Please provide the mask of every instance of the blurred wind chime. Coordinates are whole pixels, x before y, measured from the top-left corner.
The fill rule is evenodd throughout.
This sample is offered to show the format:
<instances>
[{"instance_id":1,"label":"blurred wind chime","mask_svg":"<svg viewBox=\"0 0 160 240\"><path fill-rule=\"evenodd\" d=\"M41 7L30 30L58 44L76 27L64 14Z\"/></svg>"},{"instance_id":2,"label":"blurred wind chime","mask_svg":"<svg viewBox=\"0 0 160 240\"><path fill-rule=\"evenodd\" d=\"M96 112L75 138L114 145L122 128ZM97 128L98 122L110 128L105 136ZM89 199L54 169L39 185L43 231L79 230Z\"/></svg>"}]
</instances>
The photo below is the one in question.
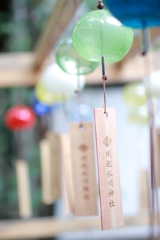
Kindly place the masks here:
<instances>
[{"instance_id":1,"label":"blurred wind chime","mask_svg":"<svg viewBox=\"0 0 160 240\"><path fill-rule=\"evenodd\" d=\"M47 213L48 214L52 216L53 214L53 204L57 199L61 197L60 174L60 149L59 144L60 146L59 136L53 132L52 127L53 129L53 116L56 111L59 110L59 104L54 102L53 101L50 105L43 102L38 101L38 100L35 94L34 95L34 100L33 98L32 106L36 114L40 119L41 126L40 127L41 131L40 142L40 150L41 172L42 194L42 201L44 205L48 208Z\"/></svg>"},{"instance_id":2,"label":"blurred wind chime","mask_svg":"<svg viewBox=\"0 0 160 240\"><path fill-rule=\"evenodd\" d=\"M136 4L134 0L130 0L126 2L125 0L117 1L119 0L104 0L112 14L124 24L133 28L142 29L143 45L143 49L142 54L143 56L147 55L145 58L146 62L144 64L144 68L145 72L150 74L152 62L149 58L148 54L149 46L149 37L147 28L158 27L160 26L160 1L156 0L150 1L152 0L145 0L147 1L140 0ZM154 239L154 222L155 218L154 217L157 209L157 238L160 239L160 230L159 207L159 201L157 181L155 151L155 144L156 146L155 137L155 119L156 109L155 104L152 98L156 96L157 98L157 93L159 88L159 84L155 83L155 74L158 78L158 73L152 73L151 75L147 76L146 81L146 93L148 104L149 113L150 119L150 191L150 197L151 201L150 208L150 213L151 235L151 239ZM154 84L158 88L155 90ZM156 210L155 207L155 201L156 203ZM159 80L157 77L157 81Z\"/></svg>"},{"instance_id":3,"label":"blurred wind chime","mask_svg":"<svg viewBox=\"0 0 160 240\"><path fill-rule=\"evenodd\" d=\"M61 197L61 186L60 171L61 165L60 156L60 139L59 134L54 132L53 127L54 123L53 122L54 113L60 108L59 102L61 101L61 95L55 95L46 88L46 82L50 84L50 77L48 81L48 73L49 69L48 69L42 76L42 80L38 82L35 88L35 92L33 101L32 105L35 112L41 119L41 127L42 131L41 138L39 146L40 146L40 150L41 172L42 194L42 201L44 205L48 206L49 215L53 216L53 203Z\"/></svg>"},{"instance_id":4,"label":"blurred wind chime","mask_svg":"<svg viewBox=\"0 0 160 240\"><path fill-rule=\"evenodd\" d=\"M54 201L62 196L66 199L65 204L65 212L70 213L68 201L73 202L72 191L67 197L66 187L64 190L63 184L66 184L68 188L72 185L71 174L70 151L71 151L70 147L69 136L66 134L55 132L55 129L49 130L49 124L48 126L45 124L45 134L43 134L43 138L40 143L41 162L42 182L42 189L43 203L46 205L52 205ZM69 99L74 93L76 86L76 77L68 74L60 69L58 65L55 63L49 66L48 66L43 75L41 80L37 84L35 90L35 95L39 103L36 103L34 107L38 114L42 116L42 122L45 123L45 116L42 112L46 113L53 116L54 111L57 105ZM80 89L84 87L85 81L83 75L80 78ZM61 172L64 173L65 168L65 180L63 174L61 179ZM52 128L54 128L53 121L52 122ZM70 208L73 209L73 207Z\"/></svg>"},{"instance_id":5,"label":"blurred wind chime","mask_svg":"<svg viewBox=\"0 0 160 240\"><path fill-rule=\"evenodd\" d=\"M106 108L105 83L107 79L105 72L105 62L118 62L128 53L133 41L133 33L132 29L125 27L106 10L104 10L104 6L101 0L100 0L96 9L96 10L89 13L79 20L74 29L72 38L75 47L79 54L88 61L101 62L102 66L102 76L104 92L104 108L94 108L95 120L95 127L97 147L99 186L100 193L101 213L101 220L102 230L105 230L123 225L123 215L121 193L120 180L118 155L117 135L116 128L116 116L114 108ZM88 126L84 127L88 129Z\"/></svg>"},{"instance_id":6,"label":"blurred wind chime","mask_svg":"<svg viewBox=\"0 0 160 240\"><path fill-rule=\"evenodd\" d=\"M17 180L18 199L19 209L19 213L20 217L24 218L28 218L32 216L31 192L30 188L29 169L28 162L24 159L25 157L23 152L24 148L23 136L22 133L29 129L34 127L36 123L36 116L34 112L30 107L23 105L18 105L11 107L7 112L5 118L6 125L10 130L14 132L16 141L15 141L17 152L18 157L19 159L15 161L15 165Z\"/></svg>"},{"instance_id":7,"label":"blurred wind chime","mask_svg":"<svg viewBox=\"0 0 160 240\"><path fill-rule=\"evenodd\" d=\"M82 81L85 75L90 73L95 70L99 63L86 60L78 54L73 44L72 37L70 36L62 40L59 44L56 49L56 59L57 63L62 70L68 74L77 76L77 80L78 81L74 80L77 85L75 91L78 96L79 118L79 123L70 123L70 134L65 134L61 136L62 158L62 186L63 194L64 206L68 206L65 212L69 213L73 212L76 216L92 216L98 214L98 195L96 177L95 164L94 141L93 122L83 122L83 117L81 111L81 90L84 85ZM74 1L75 24L77 21L77 10L76 1Z\"/></svg>"}]
</instances>

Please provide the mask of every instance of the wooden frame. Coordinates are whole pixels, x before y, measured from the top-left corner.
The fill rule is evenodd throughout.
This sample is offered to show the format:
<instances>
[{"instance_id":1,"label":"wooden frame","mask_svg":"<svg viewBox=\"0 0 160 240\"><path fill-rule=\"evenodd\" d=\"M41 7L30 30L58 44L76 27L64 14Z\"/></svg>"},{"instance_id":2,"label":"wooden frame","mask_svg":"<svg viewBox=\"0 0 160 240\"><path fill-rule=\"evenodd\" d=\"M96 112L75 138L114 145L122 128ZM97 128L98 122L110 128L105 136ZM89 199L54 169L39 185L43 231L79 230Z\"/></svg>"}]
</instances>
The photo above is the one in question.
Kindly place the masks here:
<instances>
[{"instance_id":1,"label":"wooden frame","mask_svg":"<svg viewBox=\"0 0 160 240\"><path fill-rule=\"evenodd\" d=\"M34 70L33 66L35 59L35 53L10 53L8 54L0 54L0 88L11 87L19 87L23 86L30 87L34 87L37 81L41 79L41 76L44 69L48 64L55 61L53 56L51 56L41 70L37 71ZM149 73L154 70L160 70L160 51L155 52L150 52L146 59L151 58L153 63L151 67L145 69L145 61L143 57L138 54L133 57L126 62L119 68L117 68L116 64L106 64L108 80L107 79L107 84L125 83L126 82L142 80ZM101 67L98 67L93 73L86 75L86 84L102 84L102 78Z\"/></svg>"},{"instance_id":2,"label":"wooden frame","mask_svg":"<svg viewBox=\"0 0 160 240\"><path fill-rule=\"evenodd\" d=\"M78 218L74 218L66 220L62 219L50 218L36 218L29 220L21 220L1 221L0 224L0 240L14 239L18 240L19 239L25 239L36 238L51 237L59 235L60 233L76 231L82 231L95 229L100 230L101 223L100 218L101 217L94 217L92 218L82 218L84 219ZM125 221L125 226L136 225L149 225L149 215L146 214L142 215L143 214L133 217L128 217L124 219Z\"/></svg>"},{"instance_id":3,"label":"wooden frame","mask_svg":"<svg viewBox=\"0 0 160 240\"><path fill-rule=\"evenodd\" d=\"M50 16L43 32L37 44L36 48L35 61L33 67L37 70L41 69L46 59L52 51L57 42L60 38L66 27L72 18L74 14L74 1L68 0L59 0L61 1L57 1ZM76 3L77 7L79 6L82 1L83 0L76 0Z\"/></svg>"}]
</instances>

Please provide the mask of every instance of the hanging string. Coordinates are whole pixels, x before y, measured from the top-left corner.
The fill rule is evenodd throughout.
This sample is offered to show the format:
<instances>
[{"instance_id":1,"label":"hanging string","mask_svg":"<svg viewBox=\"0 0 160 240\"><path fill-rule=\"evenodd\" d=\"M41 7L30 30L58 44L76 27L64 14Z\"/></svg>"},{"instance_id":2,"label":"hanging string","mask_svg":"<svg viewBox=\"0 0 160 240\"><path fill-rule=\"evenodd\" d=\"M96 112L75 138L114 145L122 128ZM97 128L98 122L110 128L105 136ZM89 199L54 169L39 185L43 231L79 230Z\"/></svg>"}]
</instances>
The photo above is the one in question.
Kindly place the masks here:
<instances>
[{"instance_id":1,"label":"hanging string","mask_svg":"<svg viewBox=\"0 0 160 240\"><path fill-rule=\"evenodd\" d=\"M83 118L81 112L81 91L80 84L80 80L79 69L78 71L78 75L77 84L77 88L76 92L78 95L78 100L79 114L80 128L83 128Z\"/></svg>"},{"instance_id":2,"label":"hanging string","mask_svg":"<svg viewBox=\"0 0 160 240\"><path fill-rule=\"evenodd\" d=\"M155 120L155 107L151 101L152 118L152 135L153 141L152 139L153 147L152 145L153 153L153 176L154 186L156 190L155 195L156 193L156 199L157 215L157 228L158 236L158 240L160 240L160 226L159 211L159 199L158 190L157 179L156 166L155 151L155 125L154 126Z\"/></svg>"},{"instance_id":3,"label":"hanging string","mask_svg":"<svg viewBox=\"0 0 160 240\"><path fill-rule=\"evenodd\" d=\"M66 124L69 120L69 110L68 110L66 98L63 96L62 98L62 102L61 103L63 116L64 120L63 125L65 121Z\"/></svg>"},{"instance_id":4,"label":"hanging string","mask_svg":"<svg viewBox=\"0 0 160 240\"><path fill-rule=\"evenodd\" d=\"M102 77L103 83L104 97L104 114L107 114L106 109L106 96L105 87L105 83L107 79L107 77L105 73L105 67L104 56L102 56Z\"/></svg>"},{"instance_id":5,"label":"hanging string","mask_svg":"<svg viewBox=\"0 0 160 240\"><path fill-rule=\"evenodd\" d=\"M142 40L143 46L142 55L145 56L147 54L149 46L148 30L146 27L145 27L142 29Z\"/></svg>"},{"instance_id":6,"label":"hanging string","mask_svg":"<svg viewBox=\"0 0 160 240\"><path fill-rule=\"evenodd\" d=\"M150 147L151 165L151 188L152 200L151 204L153 213L151 221L151 222L154 227L154 205L155 199L154 195L156 195L156 199L157 215L157 231L158 235L157 239L159 240L160 238L160 230L159 207L159 198L158 193L157 178L156 169L155 152L155 124L154 126L155 120L155 107L153 102L150 98L148 106L149 104L150 120Z\"/></svg>"},{"instance_id":7,"label":"hanging string","mask_svg":"<svg viewBox=\"0 0 160 240\"><path fill-rule=\"evenodd\" d=\"M154 204L155 200L155 193L156 195L157 215L157 239L159 240L160 238L160 228L159 209L159 201L158 190L156 172L155 152L155 147L154 149L155 143L155 138L154 133L155 129L154 125L155 119L155 111L153 103L151 99L152 96L151 91L151 81L150 77L147 77L146 79L147 91L146 91L148 102L148 107L150 115L150 173L151 187L150 192L151 198L150 196L151 201L150 212L150 217L151 235L151 239L154 239L154 216L155 208ZM145 56L147 54L149 46L149 39L148 32L146 28L144 28L143 33L143 50L142 55ZM152 62L149 56L144 58L144 70L151 72L151 66Z\"/></svg>"},{"instance_id":8,"label":"hanging string","mask_svg":"<svg viewBox=\"0 0 160 240\"><path fill-rule=\"evenodd\" d=\"M103 82L104 98L104 115L105 113L107 117L106 106L106 96L105 87L105 83L107 79L107 77L105 73L105 64L104 57L103 54L101 59L102 69L102 78ZM96 9L102 10L104 8L104 4L103 4L102 0L99 0L98 4ZM103 44L102 37L103 39L102 34L102 29L100 24L100 32L101 46L102 50L103 48Z\"/></svg>"},{"instance_id":9,"label":"hanging string","mask_svg":"<svg viewBox=\"0 0 160 240\"><path fill-rule=\"evenodd\" d=\"M153 178L154 172L154 168L153 164L154 160L154 151L153 134L153 119L152 110L151 110L152 108L150 104L152 103L149 103L150 107L150 170L151 186L151 190L150 188L151 194L151 203L150 216L151 232L151 240L154 239L154 230L153 232L154 226L154 176Z\"/></svg>"},{"instance_id":10,"label":"hanging string","mask_svg":"<svg viewBox=\"0 0 160 240\"><path fill-rule=\"evenodd\" d=\"M77 84L77 90L75 91L78 95L78 100L79 114L80 128L83 128L83 118L81 112L81 94L80 81L79 68L78 66L78 71L77 75L78 73ZM78 20L77 11L77 0L73 0L74 2L74 12L75 24L76 24Z\"/></svg>"},{"instance_id":11,"label":"hanging string","mask_svg":"<svg viewBox=\"0 0 160 240\"><path fill-rule=\"evenodd\" d=\"M157 178L156 168L155 151L155 123L155 107L153 102L150 98L148 105L149 106L150 120L150 144L151 168L151 185L152 203L152 209L153 213L151 222L154 227L154 202L156 202L157 212L157 235L158 235L157 239L159 240L160 238L160 227L159 210L159 197L158 193ZM155 196L156 194L156 198L155 200Z\"/></svg>"},{"instance_id":12,"label":"hanging string","mask_svg":"<svg viewBox=\"0 0 160 240\"><path fill-rule=\"evenodd\" d=\"M154 176L153 178L154 172L153 164L154 160L154 151L153 134L153 114L152 109L151 102L152 101L148 100L148 105L150 120L149 130L150 132L150 202L151 200L150 207L150 239L153 240L154 240L154 200L155 202L154 195ZM144 60L144 67L149 66L149 63L147 63L147 62L147 58L145 56ZM151 94L149 90L147 93L146 91L147 97L147 99L149 99L151 98ZM146 85L149 85L150 83L150 78L147 77L146 80ZM148 65L145 65L146 62L147 64ZM148 87L147 88L148 90Z\"/></svg>"},{"instance_id":13,"label":"hanging string","mask_svg":"<svg viewBox=\"0 0 160 240\"><path fill-rule=\"evenodd\" d=\"M74 2L74 14L75 24L75 26L78 20L77 11L77 0L73 0Z\"/></svg>"}]
</instances>

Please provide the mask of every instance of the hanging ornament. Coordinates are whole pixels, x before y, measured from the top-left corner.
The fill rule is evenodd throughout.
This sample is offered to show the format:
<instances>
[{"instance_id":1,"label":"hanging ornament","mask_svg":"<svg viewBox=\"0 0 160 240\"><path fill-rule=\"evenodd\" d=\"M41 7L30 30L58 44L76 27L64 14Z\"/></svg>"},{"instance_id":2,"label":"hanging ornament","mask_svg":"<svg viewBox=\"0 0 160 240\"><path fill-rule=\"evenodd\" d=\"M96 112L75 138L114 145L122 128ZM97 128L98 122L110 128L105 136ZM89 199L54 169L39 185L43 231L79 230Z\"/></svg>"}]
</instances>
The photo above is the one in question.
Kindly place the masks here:
<instances>
[{"instance_id":1,"label":"hanging ornament","mask_svg":"<svg viewBox=\"0 0 160 240\"><path fill-rule=\"evenodd\" d=\"M101 220L102 230L104 230L120 226L124 224L123 215L122 202L120 180L120 176L118 154L118 148L116 126L116 114L114 108L107 108L107 118L104 114L103 108L94 108L95 120L95 126L96 136L97 150L99 181L101 212Z\"/></svg>"},{"instance_id":2,"label":"hanging ornament","mask_svg":"<svg viewBox=\"0 0 160 240\"><path fill-rule=\"evenodd\" d=\"M147 100L145 86L143 82L139 83L130 83L125 85L123 89L123 97L126 103L131 106L140 106L146 104L147 104Z\"/></svg>"},{"instance_id":3,"label":"hanging ornament","mask_svg":"<svg viewBox=\"0 0 160 240\"><path fill-rule=\"evenodd\" d=\"M59 66L57 64L53 64L48 67L44 73L43 77L41 78L43 79L42 81L47 91L48 91L52 94L59 96L66 97L71 97L75 94L75 90L77 87L77 77L75 76L70 75L61 70ZM80 82L80 87L82 90L85 84L85 78L82 74L82 76L79 76Z\"/></svg>"},{"instance_id":4,"label":"hanging ornament","mask_svg":"<svg viewBox=\"0 0 160 240\"><path fill-rule=\"evenodd\" d=\"M131 27L136 28L143 28L160 26L160 1L158 0L137 0L139 1L131 0L104 0L104 2L107 6L113 15L118 19L124 24Z\"/></svg>"},{"instance_id":5,"label":"hanging ornament","mask_svg":"<svg viewBox=\"0 0 160 240\"><path fill-rule=\"evenodd\" d=\"M85 15L77 24L73 32L73 42L76 49L82 57L90 61L102 62L102 76L104 92L104 108L94 108L95 120L95 125L97 148L98 169L101 209L101 220L102 230L113 228L124 224L121 193L120 178L119 168L118 151L116 127L116 118L115 109L110 109L106 108L105 82L107 79L105 72L105 62L118 62L124 57L131 47L133 40L133 33L131 29L125 27L107 11L103 10L104 6L101 0L99 0L98 9Z\"/></svg>"},{"instance_id":6,"label":"hanging ornament","mask_svg":"<svg viewBox=\"0 0 160 240\"><path fill-rule=\"evenodd\" d=\"M94 138L93 123L91 122L83 122L83 128L77 123L70 123L70 134L72 154L72 168L73 180L74 204L74 212L76 216L91 216L98 215L98 196L96 179L95 164Z\"/></svg>"},{"instance_id":7,"label":"hanging ornament","mask_svg":"<svg viewBox=\"0 0 160 240\"><path fill-rule=\"evenodd\" d=\"M35 93L36 97L39 101L48 105L52 105L60 102L63 100L66 100L70 97L66 95L62 97L62 95L54 94L47 90L47 89L42 81L39 81L36 85L35 89Z\"/></svg>"},{"instance_id":8,"label":"hanging ornament","mask_svg":"<svg viewBox=\"0 0 160 240\"><path fill-rule=\"evenodd\" d=\"M157 70L157 71L152 72L149 77L150 77L149 81L150 82L146 83L146 92L149 94L147 95L151 97L158 98L159 100L160 96L160 71Z\"/></svg>"},{"instance_id":9,"label":"hanging ornament","mask_svg":"<svg viewBox=\"0 0 160 240\"><path fill-rule=\"evenodd\" d=\"M116 19L111 15L109 11L105 10L96 10L91 12L90 12L80 19L76 25L73 32L73 42L76 49L80 55L84 58L89 61L101 62L103 55L105 62L117 62L121 60L125 56L129 50L132 44L133 40L133 30L124 26Z\"/></svg>"},{"instance_id":10,"label":"hanging ornament","mask_svg":"<svg viewBox=\"0 0 160 240\"><path fill-rule=\"evenodd\" d=\"M42 188L42 200L45 205L50 205L54 203L57 199L61 197L61 188L60 171L60 167L61 163L60 162L60 137L58 134L54 134L52 131L48 131L46 135L40 142L40 152L41 168Z\"/></svg>"},{"instance_id":11,"label":"hanging ornament","mask_svg":"<svg viewBox=\"0 0 160 240\"><path fill-rule=\"evenodd\" d=\"M81 114L83 119L83 121L91 121L93 117L93 110L90 106L85 104L81 104L80 107ZM74 107L72 111L71 109L69 116L69 119L74 122L78 122L79 120L79 109Z\"/></svg>"},{"instance_id":12,"label":"hanging ornament","mask_svg":"<svg viewBox=\"0 0 160 240\"><path fill-rule=\"evenodd\" d=\"M60 135L61 149L61 166L62 190L62 197L65 214L70 214L74 212L74 201L73 182L73 177L71 152L71 146L70 135L68 134L62 134Z\"/></svg>"},{"instance_id":13,"label":"hanging ornament","mask_svg":"<svg viewBox=\"0 0 160 240\"><path fill-rule=\"evenodd\" d=\"M71 37L68 37L60 41L59 45L57 46L55 54L56 56L56 61L59 67L65 72L69 74L78 75L84 75L90 73L95 70L98 66L99 64L96 62L94 62L88 61L81 57L74 47L73 42Z\"/></svg>"},{"instance_id":14,"label":"hanging ornament","mask_svg":"<svg viewBox=\"0 0 160 240\"><path fill-rule=\"evenodd\" d=\"M58 103L53 105L48 105L44 103L37 100L35 96L32 104L32 108L33 107L35 113L36 113L37 116L43 116L49 114L50 114L55 111L59 109L60 107L60 105Z\"/></svg>"},{"instance_id":15,"label":"hanging ornament","mask_svg":"<svg viewBox=\"0 0 160 240\"><path fill-rule=\"evenodd\" d=\"M129 105L134 107L143 105L147 104L147 96L149 97L160 98L160 71L155 71L150 74L149 82L145 81L146 82L133 83L129 83L124 86L123 91L123 97L126 103Z\"/></svg>"},{"instance_id":16,"label":"hanging ornament","mask_svg":"<svg viewBox=\"0 0 160 240\"><path fill-rule=\"evenodd\" d=\"M152 0L154 1L148 0L137 0L139 1L131 0L120 0L122 1L116 0L104 0L104 1L111 12L114 16L127 26L134 28L138 28L143 29L142 34L142 38L143 48L142 55L145 55L148 51L149 45L148 28L160 26L160 1L158 0Z\"/></svg>"},{"instance_id":17,"label":"hanging ornament","mask_svg":"<svg viewBox=\"0 0 160 240\"><path fill-rule=\"evenodd\" d=\"M34 112L30 107L23 105L16 105L8 110L5 117L5 121L7 126L10 130L23 130L31 128L36 124L36 116Z\"/></svg>"},{"instance_id":18,"label":"hanging ornament","mask_svg":"<svg viewBox=\"0 0 160 240\"><path fill-rule=\"evenodd\" d=\"M77 216L91 216L98 215L98 196L96 179L95 164L94 139L93 122L83 122L83 118L81 110L81 89L82 91L81 82L81 78L80 74L84 73L85 74L90 72L94 70L99 64L93 62L89 62L81 57L76 51L73 46L72 40L71 42L73 51L66 55L74 60L75 67L73 67L74 71L78 75L77 80L75 83L76 84L74 88L78 96L79 119L79 123L71 123L70 126L71 152L73 185L74 214ZM76 10L75 12L75 21L76 19Z\"/></svg>"},{"instance_id":19,"label":"hanging ornament","mask_svg":"<svg viewBox=\"0 0 160 240\"><path fill-rule=\"evenodd\" d=\"M149 122L149 112L147 106L148 105L144 105L144 106L135 107L131 109L130 110L128 117L129 117L129 121L134 124L138 124L142 125L150 123Z\"/></svg>"}]
</instances>

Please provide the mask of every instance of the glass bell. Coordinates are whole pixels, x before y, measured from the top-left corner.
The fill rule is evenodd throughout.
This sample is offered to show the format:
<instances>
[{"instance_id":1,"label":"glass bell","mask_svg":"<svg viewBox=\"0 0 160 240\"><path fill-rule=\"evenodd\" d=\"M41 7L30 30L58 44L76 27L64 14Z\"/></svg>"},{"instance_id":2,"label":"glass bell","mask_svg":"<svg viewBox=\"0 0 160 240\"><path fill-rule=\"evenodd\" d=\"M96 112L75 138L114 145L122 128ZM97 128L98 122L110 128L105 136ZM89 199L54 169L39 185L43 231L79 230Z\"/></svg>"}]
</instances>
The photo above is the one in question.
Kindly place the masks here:
<instances>
[{"instance_id":1,"label":"glass bell","mask_svg":"<svg viewBox=\"0 0 160 240\"><path fill-rule=\"evenodd\" d=\"M130 109L128 117L130 122L134 124L144 125L149 123L149 114L148 110L147 105L142 105L144 106L135 107Z\"/></svg>"},{"instance_id":2,"label":"glass bell","mask_svg":"<svg viewBox=\"0 0 160 240\"><path fill-rule=\"evenodd\" d=\"M139 83L130 83L125 85L123 89L123 98L126 103L131 106L136 107L134 106L139 106L147 104L147 98L146 93L145 86L143 82Z\"/></svg>"},{"instance_id":3,"label":"glass bell","mask_svg":"<svg viewBox=\"0 0 160 240\"><path fill-rule=\"evenodd\" d=\"M106 10L96 10L91 12L90 12L80 19L76 25L74 29L72 37L74 45L79 54L84 58L89 61L101 62L102 55L104 56L105 62L117 62L121 60L125 56L129 50L132 44L133 40L133 32L131 28L128 28L123 25Z\"/></svg>"},{"instance_id":4,"label":"glass bell","mask_svg":"<svg viewBox=\"0 0 160 240\"><path fill-rule=\"evenodd\" d=\"M136 28L140 28L153 27L160 26L160 0L104 0L104 2L107 6L113 15L118 19L124 24L131 27Z\"/></svg>"},{"instance_id":5,"label":"glass bell","mask_svg":"<svg viewBox=\"0 0 160 240\"><path fill-rule=\"evenodd\" d=\"M53 105L53 104L61 102L62 100L66 100L66 99L65 95L63 98L61 95L58 95L54 94L47 90L43 82L41 81L40 81L36 84L35 93L37 100L48 105Z\"/></svg>"},{"instance_id":6,"label":"glass bell","mask_svg":"<svg viewBox=\"0 0 160 240\"><path fill-rule=\"evenodd\" d=\"M55 51L56 61L60 68L65 72L69 74L80 75L84 75L92 72L96 69L99 64L97 62L93 62L85 60L83 57L81 57L74 47L73 42L71 37L64 38L66 39L61 40Z\"/></svg>"}]
</instances>

